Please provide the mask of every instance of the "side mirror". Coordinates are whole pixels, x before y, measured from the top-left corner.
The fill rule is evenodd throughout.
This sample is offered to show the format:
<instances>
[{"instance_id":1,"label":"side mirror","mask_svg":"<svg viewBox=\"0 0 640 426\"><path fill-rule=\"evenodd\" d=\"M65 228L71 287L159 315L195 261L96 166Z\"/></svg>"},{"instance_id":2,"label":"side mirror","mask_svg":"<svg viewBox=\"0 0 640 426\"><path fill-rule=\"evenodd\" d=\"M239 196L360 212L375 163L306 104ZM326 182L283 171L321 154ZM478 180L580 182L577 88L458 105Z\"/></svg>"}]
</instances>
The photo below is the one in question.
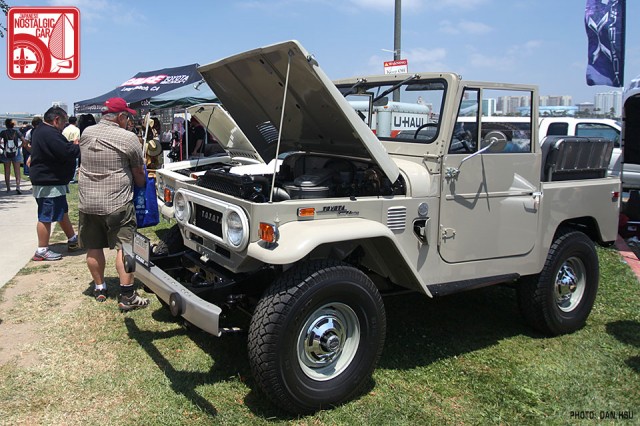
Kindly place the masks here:
<instances>
[{"instance_id":1,"label":"side mirror","mask_svg":"<svg viewBox=\"0 0 640 426\"><path fill-rule=\"evenodd\" d=\"M505 148L507 144L507 137L503 132L494 130L486 134L485 138L481 141L482 151L486 151L494 153L498 152L502 152Z\"/></svg>"},{"instance_id":2,"label":"side mirror","mask_svg":"<svg viewBox=\"0 0 640 426\"><path fill-rule=\"evenodd\" d=\"M377 107L380 106L384 106L388 105L389 99L389 98L385 96L373 102L373 105Z\"/></svg>"},{"instance_id":3,"label":"side mirror","mask_svg":"<svg viewBox=\"0 0 640 426\"><path fill-rule=\"evenodd\" d=\"M490 131L481 142L484 147L472 154L462 159L458 168L457 171L459 174L459 170L464 162L470 159L486 152L496 153L497 152L502 152L506 146L507 142L506 135L502 132L498 131Z\"/></svg>"}]
</instances>

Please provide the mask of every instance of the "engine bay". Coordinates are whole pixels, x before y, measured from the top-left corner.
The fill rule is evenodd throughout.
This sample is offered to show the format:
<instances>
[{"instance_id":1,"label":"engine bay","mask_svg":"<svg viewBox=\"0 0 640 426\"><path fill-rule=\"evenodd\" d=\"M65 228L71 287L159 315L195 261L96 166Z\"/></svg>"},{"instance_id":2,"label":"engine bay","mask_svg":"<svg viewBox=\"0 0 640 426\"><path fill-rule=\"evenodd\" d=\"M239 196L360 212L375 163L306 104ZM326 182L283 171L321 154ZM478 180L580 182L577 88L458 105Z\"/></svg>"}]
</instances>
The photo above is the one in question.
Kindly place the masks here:
<instances>
[{"instance_id":1,"label":"engine bay","mask_svg":"<svg viewBox=\"0 0 640 426\"><path fill-rule=\"evenodd\" d=\"M404 195L406 191L404 180L400 175L395 182L391 182L377 165L371 162L335 156L318 155L303 153L291 153L278 160L273 201L280 201L298 199L315 199L324 198ZM254 202L260 203L269 201L273 179L273 172L269 173L268 164L258 168L246 165L246 174L244 168L228 164L217 164L198 177L196 185Z\"/></svg>"}]
</instances>

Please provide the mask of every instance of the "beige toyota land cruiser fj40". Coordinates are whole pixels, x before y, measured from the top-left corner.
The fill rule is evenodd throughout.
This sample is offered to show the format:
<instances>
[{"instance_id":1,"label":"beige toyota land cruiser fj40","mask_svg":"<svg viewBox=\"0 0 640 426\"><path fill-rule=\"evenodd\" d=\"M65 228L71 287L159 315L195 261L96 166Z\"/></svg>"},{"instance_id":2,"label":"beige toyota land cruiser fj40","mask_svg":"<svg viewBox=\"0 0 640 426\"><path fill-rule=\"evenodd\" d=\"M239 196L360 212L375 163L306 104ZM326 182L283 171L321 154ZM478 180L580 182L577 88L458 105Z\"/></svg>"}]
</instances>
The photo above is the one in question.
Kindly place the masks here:
<instances>
[{"instance_id":1,"label":"beige toyota land cruiser fj40","mask_svg":"<svg viewBox=\"0 0 640 426\"><path fill-rule=\"evenodd\" d=\"M423 73L360 77L332 82L319 67L317 61L294 40L238 54L198 69L224 105L202 105L190 110L228 152L228 159L204 170L195 170L167 191L182 241L160 255L152 251L146 238L138 234L124 256L127 268L178 317L215 336L246 329L250 364L258 384L272 401L286 410L304 413L346 402L363 391L382 351L386 325L383 296L401 289L435 297L495 284L513 284L525 320L546 335L568 334L584 326L595 300L600 276L595 244L609 244L616 239L621 180L606 173L614 142L599 138L549 137L539 142L536 86L466 81L454 73ZM531 104L529 127L500 131L483 129L483 119L496 113L497 100L516 98ZM390 120L388 112L397 103L421 105L420 109L406 106ZM226 323L234 311L249 313L246 322Z\"/></svg>"}]
</instances>

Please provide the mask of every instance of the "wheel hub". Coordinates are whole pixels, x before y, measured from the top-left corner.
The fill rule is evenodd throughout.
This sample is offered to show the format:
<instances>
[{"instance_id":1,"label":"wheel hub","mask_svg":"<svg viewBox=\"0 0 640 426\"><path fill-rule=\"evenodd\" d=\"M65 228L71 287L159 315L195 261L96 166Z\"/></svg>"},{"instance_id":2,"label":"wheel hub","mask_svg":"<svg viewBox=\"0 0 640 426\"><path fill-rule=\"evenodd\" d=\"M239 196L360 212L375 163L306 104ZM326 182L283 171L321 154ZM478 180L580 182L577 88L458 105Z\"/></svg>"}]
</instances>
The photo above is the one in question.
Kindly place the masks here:
<instances>
[{"instance_id":1,"label":"wheel hub","mask_svg":"<svg viewBox=\"0 0 640 426\"><path fill-rule=\"evenodd\" d=\"M565 312L569 312L576 308L582 298L584 293L586 276L586 268L580 259L573 257L565 261L558 271L555 284L556 288L556 302L559 309Z\"/></svg>"},{"instance_id":2,"label":"wheel hub","mask_svg":"<svg viewBox=\"0 0 640 426\"><path fill-rule=\"evenodd\" d=\"M356 354L360 341L360 325L357 314L347 305L338 302L325 305L313 312L301 328L297 343L297 351L299 364L304 374L313 379L322 381L329 380L343 372L350 364Z\"/></svg>"},{"instance_id":3,"label":"wheel hub","mask_svg":"<svg viewBox=\"0 0 640 426\"><path fill-rule=\"evenodd\" d=\"M558 276L558 284L562 293L562 289L566 293L572 293L576 291L577 285L577 279L576 274L572 267L568 265L563 265L560 270Z\"/></svg>"},{"instance_id":4,"label":"wheel hub","mask_svg":"<svg viewBox=\"0 0 640 426\"><path fill-rule=\"evenodd\" d=\"M309 361L315 365L330 363L340 352L342 347L342 341L344 338L344 327L341 323L338 318L330 315L323 315L317 319L309 328L305 339L306 343L305 353Z\"/></svg>"}]
</instances>

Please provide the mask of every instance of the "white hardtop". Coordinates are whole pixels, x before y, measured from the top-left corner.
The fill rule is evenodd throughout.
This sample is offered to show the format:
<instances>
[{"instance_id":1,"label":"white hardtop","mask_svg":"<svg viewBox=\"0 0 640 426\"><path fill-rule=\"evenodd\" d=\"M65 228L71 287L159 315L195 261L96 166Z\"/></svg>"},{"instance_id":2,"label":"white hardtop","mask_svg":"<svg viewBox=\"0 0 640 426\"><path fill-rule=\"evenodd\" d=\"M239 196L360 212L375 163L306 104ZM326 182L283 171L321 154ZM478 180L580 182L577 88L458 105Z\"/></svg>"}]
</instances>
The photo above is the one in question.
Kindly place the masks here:
<instances>
[{"instance_id":1,"label":"white hardtop","mask_svg":"<svg viewBox=\"0 0 640 426\"><path fill-rule=\"evenodd\" d=\"M199 71L264 161L269 162L277 155L276 150L279 140L280 146L279 152L296 151L347 156L374 160L392 182L400 176L398 168L380 142L318 65L313 57L296 41L287 41L242 53L200 67Z\"/></svg>"}]
</instances>

